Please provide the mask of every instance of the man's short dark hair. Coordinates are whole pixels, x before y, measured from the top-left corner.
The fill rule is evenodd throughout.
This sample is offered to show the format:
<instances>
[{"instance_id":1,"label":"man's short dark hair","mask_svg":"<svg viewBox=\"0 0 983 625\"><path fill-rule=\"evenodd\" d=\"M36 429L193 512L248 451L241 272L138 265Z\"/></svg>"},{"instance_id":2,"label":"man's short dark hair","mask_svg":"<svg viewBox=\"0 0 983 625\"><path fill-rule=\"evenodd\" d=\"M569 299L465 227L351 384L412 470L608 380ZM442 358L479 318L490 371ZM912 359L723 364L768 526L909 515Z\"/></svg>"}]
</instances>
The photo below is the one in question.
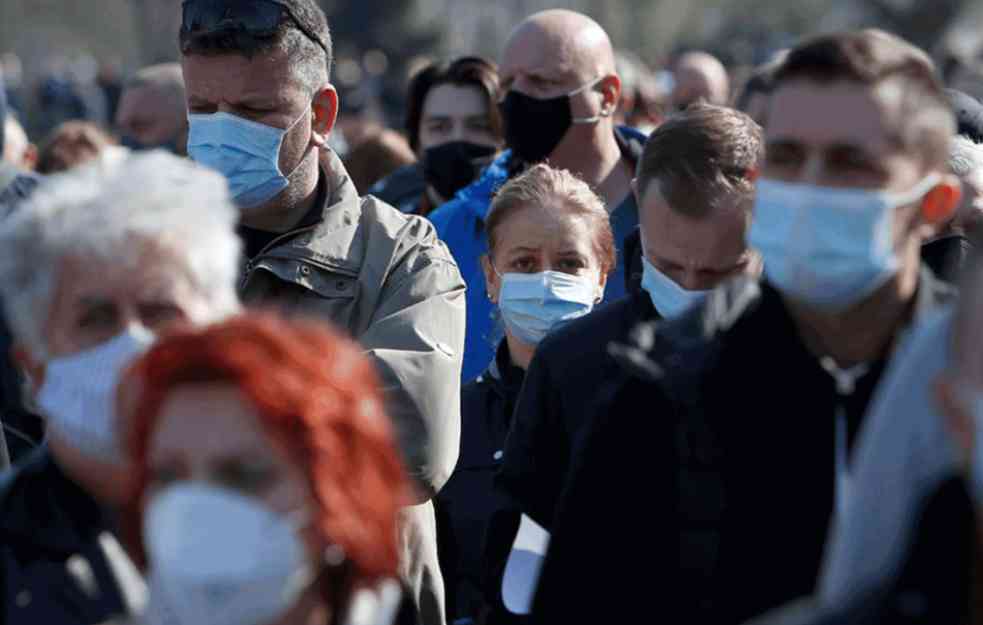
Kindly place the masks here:
<instances>
[{"instance_id":1,"label":"man's short dark hair","mask_svg":"<svg viewBox=\"0 0 983 625\"><path fill-rule=\"evenodd\" d=\"M481 57L470 56L459 58L449 63L434 63L424 68L414 75L409 85L407 97L405 127L410 145L415 152L419 149L419 137L424 105L427 96L432 89L443 84L448 84L464 87L471 86L480 90L488 106L492 133L500 138L503 134L503 127L498 105L499 78L497 66L493 62Z\"/></svg>"},{"instance_id":2,"label":"man's short dark hair","mask_svg":"<svg viewBox=\"0 0 983 625\"><path fill-rule=\"evenodd\" d=\"M671 117L653 132L646 143L637 170L636 182L639 195L646 193L651 183L656 182L661 194L672 209L683 214L699 218L715 210L723 199L738 194L752 197L754 176L763 154L763 139L761 127L745 114L730 108L697 102Z\"/></svg>"},{"instance_id":3,"label":"man's short dark hair","mask_svg":"<svg viewBox=\"0 0 983 625\"><path fill-rule=\"evenodd\" d=\"M850 81L866 86L877 86L892 80L899 83L903 90L900 137L905 149L921 153L926 162L937 166L946 162L955 125L952 113L941 81L929 56L922 50L900 38L874 28L857 31L819 36L795 47L775 74L773 87L776 91L781 85L802 79L822 83Z\"/></svg>"},{"instance_id":4,"label":"man's short dark hair","mask_svg":"<svg viewBox=\"0 0 983 625\"><path fill-rule=\"evenodd\" d=\"M315 0L274 0L284 8L284 15L276 32L271 35L262 37L238 31L218 31L192 32L183 24L178 38L182 55L207 55L238 54L249 58L279 48L285 50L290 62L307 89L312 93L329 80L333 56L332 40L326 15ZM231 9L238 0L228 0Z\"/></svg>"}]
</instances>

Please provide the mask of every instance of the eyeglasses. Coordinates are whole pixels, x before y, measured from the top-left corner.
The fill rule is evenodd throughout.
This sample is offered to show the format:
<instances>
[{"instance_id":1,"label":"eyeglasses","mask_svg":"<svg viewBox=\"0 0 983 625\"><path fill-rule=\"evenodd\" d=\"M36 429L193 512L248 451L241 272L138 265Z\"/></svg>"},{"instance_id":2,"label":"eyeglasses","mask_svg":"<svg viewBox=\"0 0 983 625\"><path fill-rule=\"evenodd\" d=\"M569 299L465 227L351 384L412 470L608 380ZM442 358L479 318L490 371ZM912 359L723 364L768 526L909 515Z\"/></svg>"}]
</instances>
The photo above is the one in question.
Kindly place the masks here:
<instances>
[{"instance_id":1,"label":"eyeglasses","mask_svg":"<svg viewBox=\"0 0 983 625\"><path fill-rule=\"evenodd\" d=\"M254 37L268 37L274 35L284 19L284 14L312 41L321 47L330 58L326 44L299 21L285 4L274 0L184 0L183 5L183 19L182 28L190 33L203 32L214 33L223 32L243 32Z\"/></svg>"}]
</instances>

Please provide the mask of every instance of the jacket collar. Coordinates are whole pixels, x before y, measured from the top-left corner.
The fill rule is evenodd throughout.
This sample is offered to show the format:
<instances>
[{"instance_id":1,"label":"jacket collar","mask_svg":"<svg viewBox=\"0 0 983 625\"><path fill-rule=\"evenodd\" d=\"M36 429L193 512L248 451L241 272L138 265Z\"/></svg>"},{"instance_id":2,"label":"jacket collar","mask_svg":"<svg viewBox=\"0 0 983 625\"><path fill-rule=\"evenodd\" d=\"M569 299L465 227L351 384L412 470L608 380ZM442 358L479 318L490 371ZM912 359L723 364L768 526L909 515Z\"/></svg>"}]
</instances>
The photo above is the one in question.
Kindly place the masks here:
<instances>
[{"instance_id":1,"label":"jacket collar","mask_svg":"<svg viewBox=\"0 0 983 625\"><path fill-rule=\"evenodd\" d=\"M523 164L515 161L511 150L505 150L482 173L476 182L458 192L456 199L466 202L474 218L483 223L487 217L492 196L506 181L525 168ZM644 134L633 128L624 126L615 128L615 138L624 157L634 164L640 159L646 139Z\"/></svg>"},{"instance_id":2,"label":"jacket collar","mask_svg":"<svg viewBox=\"0 0 983 625\"><path fill-rule=\"evenodd\" d=\"M782 333L775 324L783 324L790 332L794 331L793 323L778 292L765 282L760 283L747 278L739 278L719 287L712 292L703 306L694 309L680 318L667 323L649 322L640 324L633 330L629 342L611 344L608 350L624 369L635 376L647 380L662 379L665 374L661 364L668 362L693 371L704 368L712 362L720 346L716 336L727 332L745 317L760 308L771 319L769 323L777 336ZM957 290L939 279L923 264L920 274L919 283L910 317L898 334L924 319L957 296Z\"/></svg>"}]
</instances>

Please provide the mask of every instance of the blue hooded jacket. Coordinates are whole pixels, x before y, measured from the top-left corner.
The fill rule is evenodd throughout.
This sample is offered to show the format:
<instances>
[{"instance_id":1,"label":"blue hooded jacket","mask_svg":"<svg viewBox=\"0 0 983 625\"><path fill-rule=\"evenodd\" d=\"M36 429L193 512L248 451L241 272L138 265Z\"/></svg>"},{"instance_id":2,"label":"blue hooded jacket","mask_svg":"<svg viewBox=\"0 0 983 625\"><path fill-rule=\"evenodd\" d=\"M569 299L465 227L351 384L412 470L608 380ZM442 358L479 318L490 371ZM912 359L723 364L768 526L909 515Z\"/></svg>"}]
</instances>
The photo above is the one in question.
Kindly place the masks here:
<instances>
[{"instance_id":1,"label":"blue hooded jacket","mask_svg":"<svg viewBox=\"0 0 983 625\"><path fill-rule=\"evenodd\" d=\"M493 194L510 178L511 151L505 151L485 170L477 181L458 192L455 198L432 212L429 217L436 227L439 236L448 246L467 285L466 305L467 309L465 349L462 370L463 381L468 381L483 373L494 358L496 346L503 334L496 322L495 307L489 300L480 258L488 252L488 243L484 225ZM611 212L611 224L616 246L620 253L624 240L638 227L638 210L632 193L628 199ZM617 139L626 157L636 163L647 138L643 133L630 128L622 127L616 130ZM604 301L614 301L626 295L624 254L618 253L616 267L608 278Z\"/></svg>"}]
</instances>

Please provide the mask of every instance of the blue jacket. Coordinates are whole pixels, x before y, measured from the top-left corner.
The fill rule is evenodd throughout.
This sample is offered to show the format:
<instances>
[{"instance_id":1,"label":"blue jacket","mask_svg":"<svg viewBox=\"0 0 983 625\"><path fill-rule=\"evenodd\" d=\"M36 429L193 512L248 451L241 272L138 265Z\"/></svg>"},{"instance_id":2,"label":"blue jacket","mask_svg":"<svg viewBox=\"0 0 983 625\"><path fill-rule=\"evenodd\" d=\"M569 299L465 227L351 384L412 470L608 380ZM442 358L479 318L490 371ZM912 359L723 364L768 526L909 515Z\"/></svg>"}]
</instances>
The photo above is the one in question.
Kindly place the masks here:
<instances>
[{"instance_id":1,"label":"blue jacket","mask_svg":"<svg viewBox=\"0 0 983 625\"><path fill-rule=\"evenodd\" d=\"M467 308L465 350L462 371L463 381L474 379L486 369L494 358L494 349L502 333L495 320L495 308L488 298L480 258L489 251L484 224L493 193L506 182L514 171L510 151L505 151L485 170L477 181L459 192L454 199L432 212L429 217L436 227L439 237L446 243L455 259L467 286L466 304ZM611 224L616 244L620 250L624 239L638 227L638 210L632 194L629 198L611 213ZM637 162L646 139L645 135L633 129L621 127L615 133L626 157ZM615 270L609 275L604 301L614 301L626 295L624 255L619 253Z\"/></svg>"}]
</instances>

